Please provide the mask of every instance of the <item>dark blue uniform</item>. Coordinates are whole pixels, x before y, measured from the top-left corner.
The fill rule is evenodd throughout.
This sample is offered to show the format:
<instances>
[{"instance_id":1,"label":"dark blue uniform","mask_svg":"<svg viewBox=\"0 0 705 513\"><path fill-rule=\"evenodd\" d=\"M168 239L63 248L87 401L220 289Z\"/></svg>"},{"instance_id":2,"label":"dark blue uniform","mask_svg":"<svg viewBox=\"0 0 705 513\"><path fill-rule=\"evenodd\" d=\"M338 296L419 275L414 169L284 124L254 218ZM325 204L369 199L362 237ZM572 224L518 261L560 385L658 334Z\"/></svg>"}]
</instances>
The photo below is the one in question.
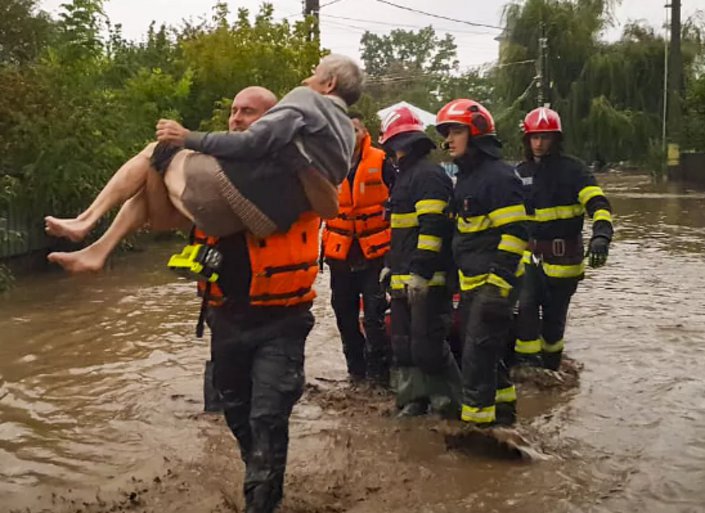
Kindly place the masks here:
<instances>
[{"instance_id":1,"label":"dark blue uniform","mask_svg":"<svg viewBox=\"0 0 705 513\"><path fill-rule=\"evenodd\" d=\"M452 247L453 255L458 271L461 294L461 311L464 343L462 364L463 382L462 420L479 425L489 425L497 420L497 407L501 405L513 419L517 392L509 380L504 359L511 340L511 306L509 297L521 273L521 259L527 243L526 214L523 199L521 182L512 167L500 160L479 151L456 160L459 168L453 201L456 223ZM489 298L497 307L493 310L487 308Z\"/></svg>"},{"instance_id":2,"label":"dark blue uniform","mask_svg":"<svg viewBox=\"0 0 705 513\"><path fill-rule=\"evenodd\" d=\"M610 242L613 232L610 204L593 176L582 162L570 156L557 154L524 162L516 168L524 184L525 201L530 220L530 252L525 255L526 274L521 294L515 350L518 359L531 363L542 360L544 366L555 370L559 367L564 344L563 340L569 303L585 270L582 235L585 213L593 219L593 237L603 237Z\"/></svg>"},{"instance_id":3,"label":"dark blue uniform","mask_svg":"<svg viewBox=\"0 0 705 513\"><path fill-rule=\"evenodd\" d=\"M441 407L457 412L459 405L460 376L446 339L451 323L451 295L446 283L450 266L450 238L452 225L448 213L448 204L452 196L452 182L441 167L431 162L423 155L412 154L399 160L399 171L390 198L391 226L391 249L387 256L387 263L391 270L391 333L395 365L399 370L397 401L399 408L415 401L436 407L433 396L441 397L446 403ZM429 279L429 290L425 300L411 305L406 296L406 286L413 274Z\"/></svg>"}]
</instances>

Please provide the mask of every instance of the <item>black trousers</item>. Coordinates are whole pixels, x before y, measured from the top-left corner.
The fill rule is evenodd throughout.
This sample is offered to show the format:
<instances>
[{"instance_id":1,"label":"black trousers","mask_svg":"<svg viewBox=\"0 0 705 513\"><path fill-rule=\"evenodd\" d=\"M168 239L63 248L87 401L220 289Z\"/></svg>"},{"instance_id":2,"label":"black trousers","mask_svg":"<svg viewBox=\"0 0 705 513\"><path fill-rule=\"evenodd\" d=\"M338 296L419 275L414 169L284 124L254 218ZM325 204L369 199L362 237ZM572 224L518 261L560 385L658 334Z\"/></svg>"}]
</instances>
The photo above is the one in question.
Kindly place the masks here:
<instances>
[{"instance_id":1,"label":"black trousers","mask_svg":"<svg viewBox=\"0 0 705 513\"><path fill-rule=\"evenodd\" d=\"M248 513L271 513L281 501L289 438L289 419L293 406L302 395L304 384L304 348L306 338L315 323L309 309L293 308L291 314L274 316L258 324L251 324L252 320L230 312L225 306L214 311L212 318L214 365L214 383L222 396L226 421L239 443L242 458L246 466L244 491Z\"/></svg>"},{"instance_id":2,"label":"black trousers","mask_svg":"<svg viewBox=\"0 0 705 513\"><path fill-rule=\"evenodd\" d=\"M461 294L460 310L461 318L461 335L464 342L462 356L463 396L462 419L477 424L488 424L496 421L499 406L505 408L504 414L512 418L506 422L512 422L515 410L516 392L509 376L507 361L510 354L513 337L513 330L510 322L489 321L482 317L481 312L477 306L478 288Z\"/></svg>"},{"instance_id":3,"label":"black trousers","mask_svg":"<svg viewBox=\"0 0 705 513\"><path fill-rule=\"evenodd\" d=\"M394 365L398 370L399 379L396 385L397 406L401 408L414 401L429 402L432 409L444 414L453 411L456 416L460 405L460 372L446 339L450 330L452 303L451 296L445 287L434 286L429 288L426 300L413 305L402 295L393 295L391 303L391 333Z\"/></svg>"},{"instance_id":4,"label":"black trousers","mask_svg":"<svg viewBox=\"0 0 705 513\"><path fill-rule=\"evenodd\" d=\"M390 342L386 332L384 319L387 306L385 294L377 280L383 265L383 259L368 261L363 269L352 270L346 262L330 262L330 284L332 292L332 306L336 316L337 325L340 332L349 375L356 377L369 377L373 379L385 379L389 369L390 349ZM361 330L359 318L361 296L363 301L364 334Z\"/></svg>"},{"instance_id":5,"label":"black trousers","mask_svg":"<svg viewBox=\"0 0 705 513\"><path fill-rule=\"evenodd\" d=\"M541 355L544 366L556 370L560 365L564 342L563 341L570 301L577 289L579 280L575 278L548 278L539 265L527 265L519 298L519 306L516 330L517 340L515 350L518 355Z\"/></svg>"}]
</instances>

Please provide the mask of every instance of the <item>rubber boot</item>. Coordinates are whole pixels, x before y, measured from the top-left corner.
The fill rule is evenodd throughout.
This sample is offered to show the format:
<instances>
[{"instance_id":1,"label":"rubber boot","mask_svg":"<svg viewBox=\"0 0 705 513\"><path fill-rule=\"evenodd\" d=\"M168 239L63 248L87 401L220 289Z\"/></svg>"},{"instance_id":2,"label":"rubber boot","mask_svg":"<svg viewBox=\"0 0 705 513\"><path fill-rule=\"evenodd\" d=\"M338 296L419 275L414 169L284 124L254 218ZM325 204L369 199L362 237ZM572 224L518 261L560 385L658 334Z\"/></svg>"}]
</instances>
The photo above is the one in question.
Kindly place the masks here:
<instances>
[{"instance_id":1,"label":"rubber boot","mask_svg":"<svg viewBox=\"0 0 705 513\"><path fill-rule=\"evenodd\" d=\"M562 351L549 353L547 352L542 353L543 367L550 370L555 371L559 371L562 359Z\"/></svg>"},{"instance_id":2,"label":"rubber boot","mask_svg":"<svg viewBox=\"0 0 705 513\"><path fill-rule=\"evenodd\" d=\"M504 402L496 404L496 425L507 426L512 426L516 421L516 402L512 401L513 402Z\"/></svg>"},{"instance_id":3,"label":"rubber boot","mask_svg":"<svg viewBox=\"0 0 705 513\"><path fill-rule=\"evenodd\" d=\"M204 403L204 411L210 413L223 412L223 401L220 393L215 388L213 382L213 362L209 360L205 363L203 391Z\"/></svg>"},{"instance_id":4,"label":"rubber boot","mask_svg":"<svg viewBox=\"0 0 705 513\"><path fill-rule=\"evenodd\" d=\"M419 416L426 415L429 410L429 401L424 399L417 399L405 405L400 411L397 415L397 418L402 418Z\"/></svg>"},{"instance_id":5,"label":"rubber boot","mask_svg":"<svg viewBox=\"0 0 705 513\"><path fill-rule=\"evenodd\" d=\"M534 367L540 368L544 366L542 355L539 353L533 354L529 354L517 353L515 352L513 356L513 361L511 362L513 366Z\"/></svg>"}]
</instances>

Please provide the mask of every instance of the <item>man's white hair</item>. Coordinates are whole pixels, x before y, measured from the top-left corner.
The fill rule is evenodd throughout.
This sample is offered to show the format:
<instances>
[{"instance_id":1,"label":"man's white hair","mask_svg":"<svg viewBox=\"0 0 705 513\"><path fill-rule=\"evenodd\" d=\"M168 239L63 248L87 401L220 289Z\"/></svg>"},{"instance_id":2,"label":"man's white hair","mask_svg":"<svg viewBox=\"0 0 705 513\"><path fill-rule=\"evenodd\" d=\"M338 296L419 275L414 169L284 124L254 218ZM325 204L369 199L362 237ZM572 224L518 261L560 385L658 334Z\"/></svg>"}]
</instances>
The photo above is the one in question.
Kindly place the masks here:
<instances>
[{"instance_id":1,"label":"man's white hair","mask_svg":"<svg viewBox=\"0 0 705 513\"><path fill-rule=\"evenodd\" d=\"M341 98L346 102L348 106L352 105L358 101L362 93L364 78L364 74L358 65L350 58L346 56L338 54L330 54L322 59L319 64L330 78L336 78L336 85L333 93Z\"/></svg>"}]
</instances>

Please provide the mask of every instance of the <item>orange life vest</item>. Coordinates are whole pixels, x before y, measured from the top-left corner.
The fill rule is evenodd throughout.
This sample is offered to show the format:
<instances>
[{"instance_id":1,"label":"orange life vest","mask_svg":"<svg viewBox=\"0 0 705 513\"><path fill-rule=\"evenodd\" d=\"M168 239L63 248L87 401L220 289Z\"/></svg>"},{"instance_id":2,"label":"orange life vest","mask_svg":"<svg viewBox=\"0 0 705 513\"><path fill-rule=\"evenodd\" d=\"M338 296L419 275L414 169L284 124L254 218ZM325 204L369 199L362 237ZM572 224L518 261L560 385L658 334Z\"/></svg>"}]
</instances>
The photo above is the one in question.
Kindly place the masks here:
<instances>
[{"instance_id":1,"label":"orange life vest","mask_svg":"<svg viewBox=\"0 0 705 513\"><path fill-rule=\"evenodd\" d=\"M312 301L316 296L313 285L319 269L318 264L320 218L313 213L303 213L286 233L277 233L263 239L258 239L248 232L246 236L251 272L251 280L249 292L249 303L254 306L291 306ZM209 306L220 306L223 302L225 296L216 283L212 283L208 292ZM218 238L208 236L200 230L194 229L193 241L217 246ZM205 281L199 281L198 286L199 295L203 295L208 285ZM237 265L238 262L229 261L228 254L224 254L224 265Z\"/></svg>"},{"instance_id":2,"label":"orange life vest","mask_svg":"<svg viewBox=\"0 0 705 513\"><path fill-rule=\"evenodd\" d=\"M324 257L337 260L346 260L353 241L357 239L366 259L375 259L381 257L389 251L391 234L389 223L384 218L384 205L389 196L389 191L383 180L384 151L371 147L371 139L368 133L362 142L361 161L357 168L352 186L347 178L339 187L339 212L337 217L326 222L323 238Z\"/></svg>"},{"instance_id":3,"label":"orange life vest","mask_svg":"<svg viewBox=\"0 0 705 513\"><path fill-rule=\"evenodd\" d=\"M286 233L278 233L263 239L258 239L248 232L247 243L252 274L250 289L250 304L254 306L291 306L312 301L316 296L313 285L319 270L318 262L320 218L314 212L308 212L301 215Z\"/></svg>"}]
</instances>

